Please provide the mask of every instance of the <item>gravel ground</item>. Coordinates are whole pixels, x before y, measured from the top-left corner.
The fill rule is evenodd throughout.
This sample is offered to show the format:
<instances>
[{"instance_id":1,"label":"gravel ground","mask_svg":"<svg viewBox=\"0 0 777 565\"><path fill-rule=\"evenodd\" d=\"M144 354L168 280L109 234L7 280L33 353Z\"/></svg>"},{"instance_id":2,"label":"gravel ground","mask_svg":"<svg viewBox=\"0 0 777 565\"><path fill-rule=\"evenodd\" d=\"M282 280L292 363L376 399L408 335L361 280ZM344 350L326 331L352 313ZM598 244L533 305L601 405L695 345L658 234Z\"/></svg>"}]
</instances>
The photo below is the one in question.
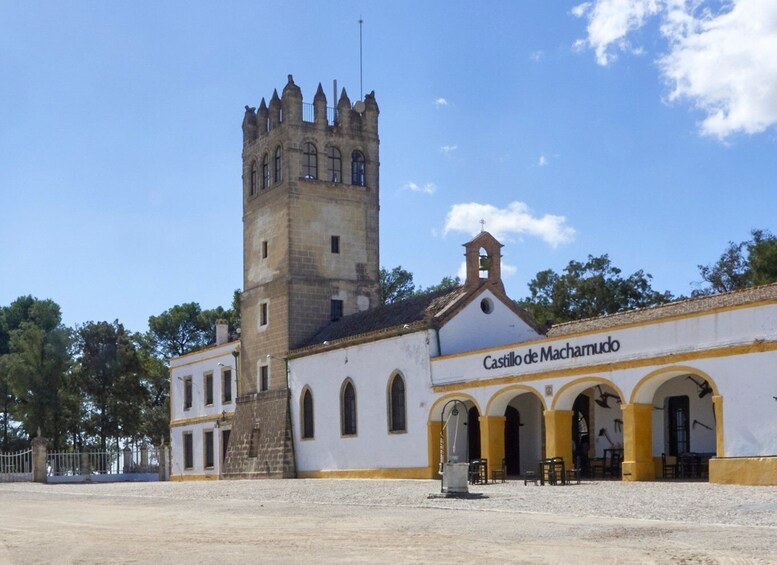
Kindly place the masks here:
<instances>
[{"instance_id":1,"label":"gravel ground","mask_svg":"<svg viewBox=\"0 0 777 565\"><path fill-rule=\"evenodd\" d=\"M71 485L0 484L0 562L181 562L206 563L214 560L280 562L429 562L454 549L454 563L480 558L509 562L684 563L777 563L777 487L748 487L689 482L633 483L602 481L565 486L524 486L522 481L472 486L470 498L438 498L440 482L411 480L314 480L99 484ZM118 546L135 548L128 557L116 552ZM154 546L138 542L154 538Z\"/></svg>"}]
</instances>

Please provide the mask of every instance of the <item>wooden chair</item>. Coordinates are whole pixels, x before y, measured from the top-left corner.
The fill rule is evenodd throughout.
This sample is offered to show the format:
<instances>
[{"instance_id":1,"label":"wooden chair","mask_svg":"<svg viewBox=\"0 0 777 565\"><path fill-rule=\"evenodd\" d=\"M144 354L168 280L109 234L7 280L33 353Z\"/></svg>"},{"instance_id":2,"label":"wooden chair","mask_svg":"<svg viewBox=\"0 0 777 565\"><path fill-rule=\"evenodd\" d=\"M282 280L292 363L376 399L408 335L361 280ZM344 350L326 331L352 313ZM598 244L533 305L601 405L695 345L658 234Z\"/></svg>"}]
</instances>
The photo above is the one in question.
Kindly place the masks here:
<instances>
[{"instance_id":1,"label":"wooden chair","mask_svg":"<svg viewBox=\"0 0 777 565\"><path fill-rule=\"evenodd\" d=\"M679 478L679 471L677 462L677 458L674 456L668 456L664 453L662 453L662 470L663 478Z\"/></svg>"},{"instance_id":2,"label":"wooden chair","mask_svg":"<svg viewBox=\"0 0 777 565\"><path fill-rule=\"evenodd\" d=\"M506 480L506 461L503 457L501 468L492 468L491 477L492 482L499 480L504 484Z\"/></svg>"}]
</instances>

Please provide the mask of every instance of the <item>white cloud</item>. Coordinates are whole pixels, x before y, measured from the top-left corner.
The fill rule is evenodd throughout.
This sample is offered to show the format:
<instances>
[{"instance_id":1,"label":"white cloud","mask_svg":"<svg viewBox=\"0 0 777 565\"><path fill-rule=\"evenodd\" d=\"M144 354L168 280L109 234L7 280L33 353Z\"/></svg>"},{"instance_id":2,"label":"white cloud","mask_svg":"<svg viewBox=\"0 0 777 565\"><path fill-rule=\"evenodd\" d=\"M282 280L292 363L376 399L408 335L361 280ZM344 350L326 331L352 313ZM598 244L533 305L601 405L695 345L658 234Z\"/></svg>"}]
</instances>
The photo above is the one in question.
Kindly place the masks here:
<instances>
[{"instance_id":1,"label":"white cloud","mask_svg":"<svg viewBox=\"0 0 777 565\"><path fill-rule=\"evenodd\" d=\"M549 162L547 157L544 155L540 155L540 156L538 160L538 166L542 167L547 166Z\"/></svg>"},{"instance_id":2,"label":"white cloud","mask_svg":"<svg viewBox=\"0 0 777 565\"><path fill-rule=\"evenodd\" d=\"M440 148L440 151L447 156L448 156L458 148L458 146L456 145L445 145Z\"/></svg>"},{"instance_id":3,"label":"white cloud","mask_svg":"<svg viewBox=\"0 0 777 565\"><path fill-rule=\"evenodd\" d=\"M606 65L613 61L618 50L641 53L641 49L633 49L628 41L628 35L641 27L653 16L659 18L661 34L667 42L667 50L658 57L658 67L669 88L668 101L686 101L706 114L700 124L701 133L723 139L734 133L758 134L777 124L777 4L774 0L729 0L721 4L707 0L596 0L572 9L573 14L588 19L587 37L581 44L594 49L598 64Z\"/></svg>"},{"instance_id":4,"label":"white cloud","mask_svg":"<svg viewBox=\"0 0 777 565\"><path fill-rule=\"evenodd\" d=\"M536 63L541 61L544 57L545 53L541 50L537 50L532 52L529 57L531 61Z\"/></svg>"},{"instance_id":5,"label":"white cloud","mask_svg":"<svg viewBox=\"0 0 777 565\"><path fill-rule=\"evenodd\" d=\"M445 98L439 97L434 101L434 105L438 107L441 107L448 106L448 102Z\"/></svg>"},{"instance_id":6,"label":"white cloud","mask_svg":"<svg viewBox=\"0 0 777 565\"><path fill-rule=\"evenodd\" d=\"M672 8L662 30L672 45L669 53L659 59L659 66L671 90L669 97L670 101L686 100L707 114L700 124L702 134L715 136L722 139L735 132L751 134L762 132L777 124L777 3L772 0L739 0L733 3L730 11L711 17L703 17L692 22L690 13L682 8Z\"/></svg>"},{"instance_id":7,"label":"white cloud","mask_svg":"<svg viewBox=\"0 0 777 565\"><path fill-rule=\"evenodd\" d=\"M518 271L517 267L503 262L501 264L501 271L502 277L509 277L515 275Z\"/></svg>"},{"instance_id":8,"label":"white cloud","mask_svg":"<svg viewBox=\"0 0 777 565\"><path fill-rule=\"evenodd\" d=\"M598 0L578 5L570 12L577 17L584 17L588 19L586 44L595 51L597 62L601 65L606 66L616 58L612 48L614 46L621 51L629 52L633 49L626 38L628 33L642 27L648 18L658 13L665 0Z\"/></svg>"},{"instance_id":9,"label":"white cloud","mask_svg":"<svg viewBox=\"0 0 777 565\"><path fill-rule=\"evenodd\" d=\"M566 220L563 216L551 215L547 214L541 217L534 216L529 208L525 203L517 201L511 203L503 210L489 204L471 203L456 204L448 211L443 232L445 234L454 231L467 233L474 235L481 231L481 220L485 220L485 229L498 239L502 241L509 241L512 234L538 237L554 248L572 240L575 235L575 230L566 224Z\"/></svg>"},{"instance_id":10,"label":"white cloud","mask_svg":"<svg viewBox=\"0 0 777 565\"><path fill-rule=\"evenodd\" d=\"M428 182L420 185L412 181L408 181L402 188L414 192L422 193L432 195L437 189L436 184L432 182Z\"/></svg>"}]
</instances>

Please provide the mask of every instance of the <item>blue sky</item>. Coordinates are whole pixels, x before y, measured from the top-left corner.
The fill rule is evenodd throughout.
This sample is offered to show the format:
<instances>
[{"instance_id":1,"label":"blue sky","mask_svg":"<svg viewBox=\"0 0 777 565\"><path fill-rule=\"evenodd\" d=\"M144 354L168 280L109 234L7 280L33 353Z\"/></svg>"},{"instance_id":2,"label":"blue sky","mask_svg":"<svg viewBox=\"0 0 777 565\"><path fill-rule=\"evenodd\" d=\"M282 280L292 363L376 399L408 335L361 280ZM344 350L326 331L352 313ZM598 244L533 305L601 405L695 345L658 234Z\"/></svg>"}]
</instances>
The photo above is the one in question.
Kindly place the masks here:
<instances>
[{"instance_id":1,"label":"blue sky","mask_svg":"<svg viewBox=\"0 0 777 565\"><path fill-rule=\"evenodd\" d=\"M309 102L320 80L330 98L334 78L354 102L359 96L359 16L363 16L364 91L375 91L381 114L381 265L409 269L425 287L459 271L465 242L480 229L479 219L504 242L505 286L514 299L528 295L527 283L541 269L561 270L570 260L606 253L627 274L642 268L654 276L653 288L688 295L699 280L697 264L714 262L729 242L747 239L752 228L775 230L777 162L777 7L772 0L707 1L635 0L484 2L177 2L0 2L0 305L27 293L59 302L66 324L118 319L134 331L146 330L148 317L182 302L197 301L205 308L230 305L232 291L242 285L240 126L245 105L256 106L292 74Z\"/></svg>"}]
</instances>

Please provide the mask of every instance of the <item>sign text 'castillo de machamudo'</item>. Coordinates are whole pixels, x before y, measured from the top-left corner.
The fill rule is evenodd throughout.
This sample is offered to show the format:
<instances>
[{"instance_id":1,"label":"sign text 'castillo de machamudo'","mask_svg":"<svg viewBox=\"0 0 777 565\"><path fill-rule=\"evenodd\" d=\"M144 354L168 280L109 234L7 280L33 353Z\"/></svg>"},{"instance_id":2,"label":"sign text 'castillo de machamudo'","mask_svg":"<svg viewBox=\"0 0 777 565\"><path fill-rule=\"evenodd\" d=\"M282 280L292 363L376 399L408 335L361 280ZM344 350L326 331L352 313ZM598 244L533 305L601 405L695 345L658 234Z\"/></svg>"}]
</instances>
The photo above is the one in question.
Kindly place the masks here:
<instances>
[{"instance_id":1,"label":"sign text 'castillo de machamudo'","mask_svg":"<svg viewBox=\"0 0 777 565\"><path fill-rule=\"evenodd\" d=\"M514 367L549 361L563 360L596 355L617 352L620 348L620 342L609 337L604 341L573 346L568 342L563 346L548 345L544 347L540 347L538 352L531 347L523 354L513 351L497 357L490 355L484 356L483 365L486 370Z\"/></svg>"}]
</instances>

